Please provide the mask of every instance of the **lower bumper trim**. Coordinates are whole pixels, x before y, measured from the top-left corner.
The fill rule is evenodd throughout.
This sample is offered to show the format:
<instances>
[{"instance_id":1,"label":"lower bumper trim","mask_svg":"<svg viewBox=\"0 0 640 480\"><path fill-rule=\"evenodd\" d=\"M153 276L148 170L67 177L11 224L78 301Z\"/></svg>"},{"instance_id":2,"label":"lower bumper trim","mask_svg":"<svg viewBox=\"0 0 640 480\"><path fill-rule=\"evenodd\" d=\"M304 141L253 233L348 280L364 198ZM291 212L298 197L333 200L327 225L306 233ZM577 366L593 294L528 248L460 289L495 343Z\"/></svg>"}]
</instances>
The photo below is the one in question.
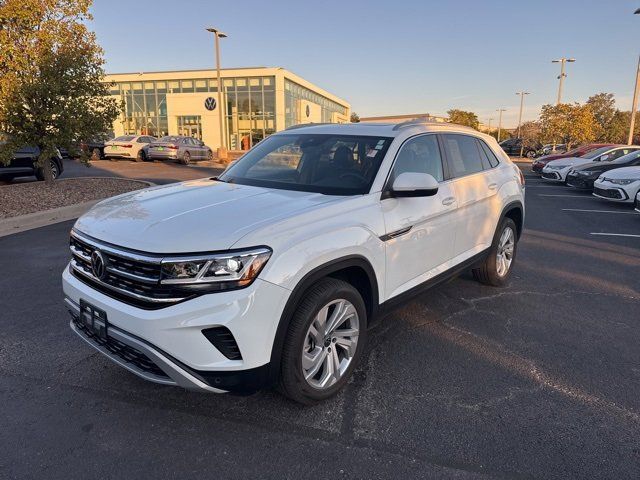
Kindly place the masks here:
<instances>
[{"instance_id":1,"label":"lower bumper trim","mask_svg":"<svg viewBox=\"0 0 640 480\"><path fill-rule=\"evenodd\" d=\"M218 393L234 392L242 394L253 393L267 385L270 377L270 369L268 364L253 369L236 371L211 371L197 370L190 368L154 346L139 338L112 325L108 326L108 336L144 355L167 376L155 374L151 371L140 368L134 363L127 361L90 337L76 325L76 320L80 314L79 305L69 298L65 298L65 303L73 318L70 323L70 327L78 336L95 349L119 365L145 380L160 384L180 386L190 390Z\"/></svg>"}]
</instances>

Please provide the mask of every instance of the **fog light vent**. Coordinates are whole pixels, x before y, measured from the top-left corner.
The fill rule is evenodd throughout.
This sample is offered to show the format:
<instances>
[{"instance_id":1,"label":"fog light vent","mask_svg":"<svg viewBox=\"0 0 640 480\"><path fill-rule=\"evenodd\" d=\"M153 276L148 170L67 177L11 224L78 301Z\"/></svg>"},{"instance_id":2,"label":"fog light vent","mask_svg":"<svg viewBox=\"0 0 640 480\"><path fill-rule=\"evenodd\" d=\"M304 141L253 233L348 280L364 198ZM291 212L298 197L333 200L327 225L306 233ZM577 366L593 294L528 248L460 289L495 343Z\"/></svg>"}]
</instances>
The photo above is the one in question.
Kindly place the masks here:
<instances>
[{"instance_id":1,"label":"fog light vent","mask_svg":"<svg viewBox=\"0 0 640 480\"><path fill-rule=\"evenodd\" d=\"M202 333L225 357L231 360L241 360L242 358L239 348L232 334L228 328L221 326L203 330Z\"/></svg>"}]
</instances>

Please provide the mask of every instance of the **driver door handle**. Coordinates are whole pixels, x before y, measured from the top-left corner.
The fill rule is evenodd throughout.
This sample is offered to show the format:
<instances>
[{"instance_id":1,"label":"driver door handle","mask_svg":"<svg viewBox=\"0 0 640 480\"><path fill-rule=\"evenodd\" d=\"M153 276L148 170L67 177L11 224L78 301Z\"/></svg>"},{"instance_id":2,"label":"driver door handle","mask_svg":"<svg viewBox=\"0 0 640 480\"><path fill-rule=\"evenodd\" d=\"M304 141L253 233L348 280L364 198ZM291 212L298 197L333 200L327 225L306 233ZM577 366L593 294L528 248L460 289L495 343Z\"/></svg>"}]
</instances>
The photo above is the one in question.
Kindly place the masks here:
<instances>
[{"instance_id":1,"label":"driver door handle","mask_svg":"<svg viewBox=\"0 0 640 480\"><path fill-rule=\"evenodd\" d=\"M497 188L497 183L492 183L488 185L488 188L491 190L496 190Z\"/></svg>"},{"instance_id":2,"label":"driver door handle","mask_svg":"<svg viewBox=\"0 0 640 480\"><path fill-rule=\"evenodd\" d=\"M455 198L453 197L447 197L441 201L444 206L448 206L454 203L455 202Z\"/></svg>"}]
</instances>

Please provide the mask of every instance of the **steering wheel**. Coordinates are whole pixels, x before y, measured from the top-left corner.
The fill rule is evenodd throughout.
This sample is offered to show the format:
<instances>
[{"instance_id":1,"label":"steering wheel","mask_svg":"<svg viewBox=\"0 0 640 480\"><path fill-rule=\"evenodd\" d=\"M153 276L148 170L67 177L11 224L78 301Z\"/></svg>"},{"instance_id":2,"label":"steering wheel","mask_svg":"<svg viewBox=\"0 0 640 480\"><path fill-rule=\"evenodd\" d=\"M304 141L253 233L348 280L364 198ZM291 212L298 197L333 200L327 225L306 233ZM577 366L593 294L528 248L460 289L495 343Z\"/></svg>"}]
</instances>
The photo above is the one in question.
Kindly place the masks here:
<instances>
[{"instance_id":1,"label":"steering wheel","mask_svg":"<svg viewBox=\"0 0 640 480\"><path fill-rule=\"evenodd\" d=\"M353 177L355 178L362 183L367 183L367 178L362 175L356 172L346 172L339 175L339 178Z\"/></svg>"}]
</instances>

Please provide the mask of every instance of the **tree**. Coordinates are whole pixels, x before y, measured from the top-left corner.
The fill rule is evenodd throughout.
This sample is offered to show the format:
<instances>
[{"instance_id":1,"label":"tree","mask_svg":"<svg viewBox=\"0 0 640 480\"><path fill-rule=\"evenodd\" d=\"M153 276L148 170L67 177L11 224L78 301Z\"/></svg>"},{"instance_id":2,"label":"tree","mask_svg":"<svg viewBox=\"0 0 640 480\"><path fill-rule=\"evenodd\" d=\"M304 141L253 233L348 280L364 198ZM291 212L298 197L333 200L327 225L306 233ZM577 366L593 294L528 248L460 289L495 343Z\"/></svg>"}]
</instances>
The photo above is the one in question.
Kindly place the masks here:
<instances>
[{"instance_id":1,"label":"tree","mask_svg":"<svg viewBox=\"0 0 640 480\"><path fill-rule=\"evenodd\" d=\"M520 127L520 136L523 140L523 146L534 146L538 143L542 143L542 136L543 134L542 127L539 121L528 121L522 123Z\"/></svg>"},{"instance_id":2,"label":"tree","mask_svg":"<svg viewBox=\"0 0 640 480\"><path fill-rule=\"evenodd\" d=\"M117 102L109 96L108 85L101 81L104 76L102 51L96 42L95 35L87 29L86 22L92 18L89 12L91 0L3 0L0 4L0 104L0 129L7 141L0 145L0 161L8 164L14 151L26 145L36 146L41 150L36 165L42 169L47 183L52 180L49 160L60 146L72 150L74 142L94 136L108 130L119 111Z\"/></svg>"},{"instance_id":3,"label":"tree","mask_svg":"<svg viewBox=\"0 0 640 480\"><path fill-rule=\"evenodd\" d=\"M360 118L358 114L355 112L351 112L350 118L350 122L353 123L358 123L360 122Z\"/></svg>"},{"instance_id":4,"label":"tree","mask_svg":"<svg viewBox=\"0 0 640 480\"><path fill-rule=\"evenodd\" d=\"M593 141L596 136L597 124L591 106L587 104L583 105L575 104L544 105L541 112L540 121L544 138L551 140L555 140L561 143L566 143L568 149L580 144Z\"/></svg>"},{"instance_id":5,"label":"tree","mask_svg":"<svg viewBox=\"0 0 640 480\"><path fill-rule=\"evenodd\" d=\"M590 106L595 119L596 125L595 140L602 142L611 141L611 136L613 132L610 131L610 126L617 112L615 105L614 95L610 93L600 93L590 96L586 103L586 104Z\"/></svg>"},{"instance_id":6,"label":"tree","mask_svg":"<svg viewBox=\"0 0 640 480\"><path fill-rule=\"evenodd\" d=\"M471 127L477 130L479 126L479 121L477 116L475 113L458 109L452 109L447 112L450 121L448 122Z\"/></svg>"}]
</instances>

